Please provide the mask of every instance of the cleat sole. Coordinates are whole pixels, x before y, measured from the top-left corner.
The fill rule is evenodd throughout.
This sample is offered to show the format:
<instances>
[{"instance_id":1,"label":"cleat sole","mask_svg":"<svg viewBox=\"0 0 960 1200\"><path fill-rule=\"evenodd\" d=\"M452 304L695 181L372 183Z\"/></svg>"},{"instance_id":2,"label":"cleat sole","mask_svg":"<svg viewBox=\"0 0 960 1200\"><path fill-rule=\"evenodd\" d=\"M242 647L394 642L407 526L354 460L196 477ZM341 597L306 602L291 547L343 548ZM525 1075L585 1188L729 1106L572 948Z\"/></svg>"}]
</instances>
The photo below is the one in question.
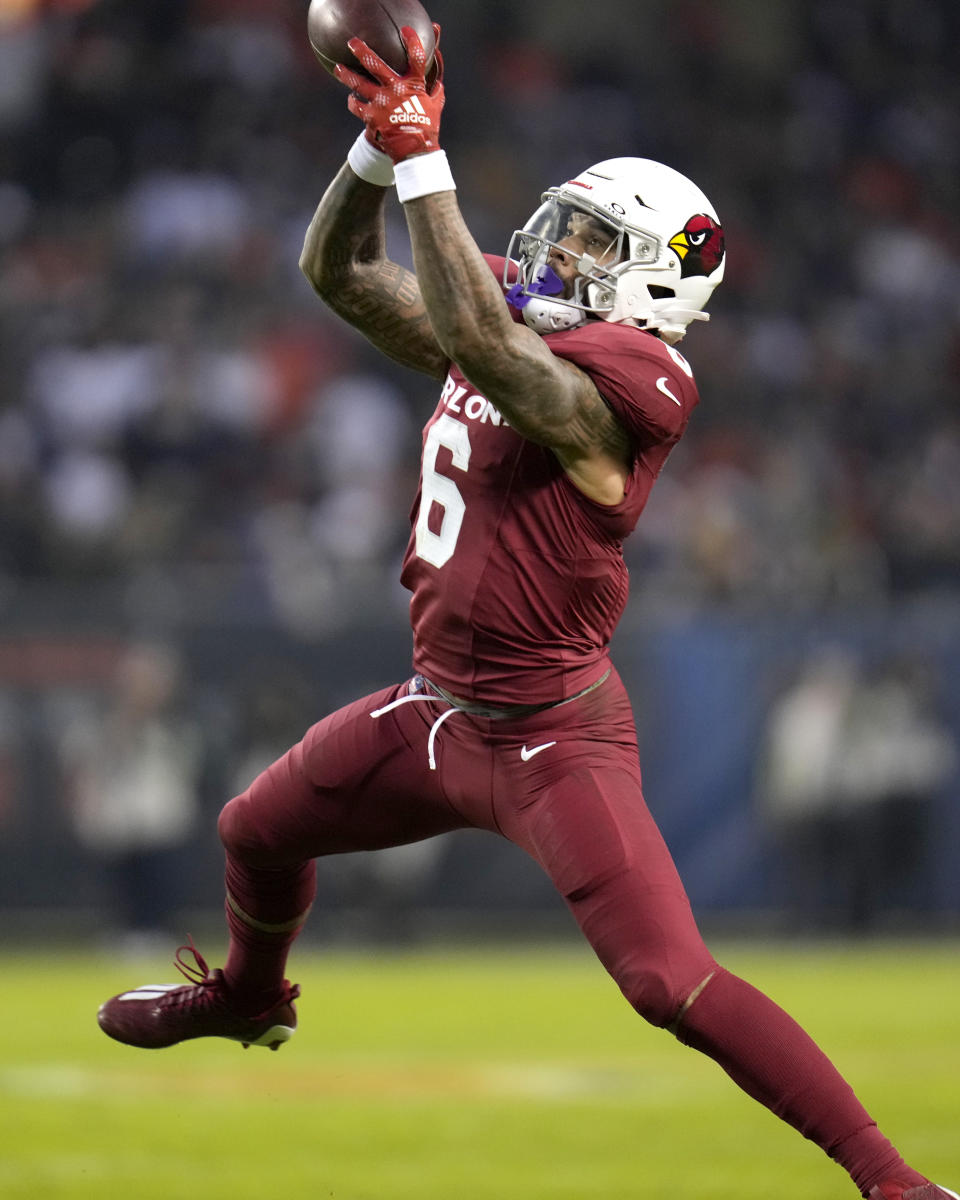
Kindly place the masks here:
<instances>
[{"instance_id":1,"label":"cleat sole","mask_svg":"<svg viewBox=\"0 0 960 1200\"><path fill-rule=\"evenodd\" d=\"M251 1046L266 1047L274 1051L291 1039L295 1032L295 1027L283 1025L274 1025L269 1028L258 1038L252 1041L241 1043L245 1049Z\"/></svg>"}]
</instances>

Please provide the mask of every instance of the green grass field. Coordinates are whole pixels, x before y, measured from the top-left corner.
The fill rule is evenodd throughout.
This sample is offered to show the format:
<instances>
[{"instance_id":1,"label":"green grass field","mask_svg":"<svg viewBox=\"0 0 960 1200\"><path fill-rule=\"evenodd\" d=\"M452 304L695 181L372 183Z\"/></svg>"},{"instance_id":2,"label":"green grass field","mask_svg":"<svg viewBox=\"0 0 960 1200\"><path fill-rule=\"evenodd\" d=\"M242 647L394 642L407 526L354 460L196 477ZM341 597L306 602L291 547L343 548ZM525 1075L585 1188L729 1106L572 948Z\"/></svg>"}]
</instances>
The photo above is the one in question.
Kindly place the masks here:
<instances>
[{"instance_id":1,"label":"green grass field","mask_svg":"<svg viewBox=\"0 0 960 1200\"><path fill-rule=\"evenodd\" d=\"M823 1200L856 1196L845 1175L816 1149L739 1093L717 1067L634 1017L585 947L354 955L300 953L291 974L303 984L300 1032L276 1054L222 1042L198 1042L151 1053L109 1042L94 1023L98 1002L126 986L178 978L165 960L138 966L80 953L0 956L0 1195L7 1200L167 1200L198 1196L206 1200L630 1200L662 1195L699 1200ZM845 1072L886 1131L918 1167L956 1190L960 1183L960 949L956 942L914 947L905 944L776 949L741 943L714 948L726 965L751 979L801 1019Z\"/></svg>"}]
</instances>

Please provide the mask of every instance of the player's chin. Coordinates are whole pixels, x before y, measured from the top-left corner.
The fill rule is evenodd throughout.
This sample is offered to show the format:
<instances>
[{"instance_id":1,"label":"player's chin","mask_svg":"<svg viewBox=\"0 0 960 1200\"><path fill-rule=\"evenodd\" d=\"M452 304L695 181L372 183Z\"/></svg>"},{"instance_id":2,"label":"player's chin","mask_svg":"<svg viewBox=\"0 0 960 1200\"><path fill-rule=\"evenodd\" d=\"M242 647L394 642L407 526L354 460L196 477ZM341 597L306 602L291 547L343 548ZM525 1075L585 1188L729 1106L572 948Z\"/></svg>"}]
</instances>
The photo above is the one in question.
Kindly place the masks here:
<instances>
[{"instance_id":1,"label":"player's chin","mask_svg":"<svg viewBox=\"0 0 960 1200\"><path fill-rule=\"evenodd\" d=\"M564 279L560 278L563 285L562 290L551 293L546 293L544 297L558 301L571 301L574 299L575 287L575 281L572 277L568 279Z\"/></svg>"}]
</instances>

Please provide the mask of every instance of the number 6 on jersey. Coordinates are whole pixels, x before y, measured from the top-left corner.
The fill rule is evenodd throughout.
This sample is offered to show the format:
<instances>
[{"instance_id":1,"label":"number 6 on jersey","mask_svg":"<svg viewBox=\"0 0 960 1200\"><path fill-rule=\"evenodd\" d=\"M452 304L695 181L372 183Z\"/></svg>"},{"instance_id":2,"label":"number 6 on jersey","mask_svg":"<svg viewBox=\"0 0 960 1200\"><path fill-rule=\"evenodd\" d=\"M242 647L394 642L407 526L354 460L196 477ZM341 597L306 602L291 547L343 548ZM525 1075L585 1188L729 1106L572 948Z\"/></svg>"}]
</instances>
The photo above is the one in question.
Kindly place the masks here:
<instances>
[{"instance_id":1,"label":"number 6 on jersey","mask_svg":"<svg viewBox=\"0 0 960 1200\"><path fill-rule=\"evenodd\" d=\"M448 414L442 414L430 428L425 441L422 465L422 482L421 499L415 533L416 552L418 556L438 568L443 566L454 554L465 512L465 502L454 481L436 470L438 450L442 446L452 454L452 466L464 472L468 469L471 450L468 427ZM437 504L443 511L439 532L435 532L428 527L433 504Z\"/></svg>"}]
</instances>

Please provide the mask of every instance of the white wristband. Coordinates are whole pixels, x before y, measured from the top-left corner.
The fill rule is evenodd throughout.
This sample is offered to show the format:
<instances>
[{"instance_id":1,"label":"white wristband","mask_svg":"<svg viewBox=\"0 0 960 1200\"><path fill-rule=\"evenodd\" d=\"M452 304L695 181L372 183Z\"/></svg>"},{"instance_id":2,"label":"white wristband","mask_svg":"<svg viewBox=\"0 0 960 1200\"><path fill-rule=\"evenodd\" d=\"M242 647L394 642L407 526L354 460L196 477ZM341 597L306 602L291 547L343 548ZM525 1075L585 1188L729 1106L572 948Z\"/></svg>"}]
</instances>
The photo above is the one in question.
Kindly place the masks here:
<instances>
[{"instance_id":1,"label":"white wristband","mask_svg":"<svg viewBox=\"0 0 960 1200\"><path fill-rule=\"evenodd\" d=\"M397 196L401 203L438 192L457 190L444 150L437 150L409 158L395 165L395 177L397 188Z\"/></svg>"},{"instance_id":2,"label":"white wristband","mask_svg":"<svg viewBox=\"0 0 960 1200\"><path fill-rule=\"evenodd\" d=\"M394 165L389 156L372 145L363 131L351 147L347 157L348 164L359 178L369 183L385 188L394 185Z\"/></svg>"}]
</instances>

